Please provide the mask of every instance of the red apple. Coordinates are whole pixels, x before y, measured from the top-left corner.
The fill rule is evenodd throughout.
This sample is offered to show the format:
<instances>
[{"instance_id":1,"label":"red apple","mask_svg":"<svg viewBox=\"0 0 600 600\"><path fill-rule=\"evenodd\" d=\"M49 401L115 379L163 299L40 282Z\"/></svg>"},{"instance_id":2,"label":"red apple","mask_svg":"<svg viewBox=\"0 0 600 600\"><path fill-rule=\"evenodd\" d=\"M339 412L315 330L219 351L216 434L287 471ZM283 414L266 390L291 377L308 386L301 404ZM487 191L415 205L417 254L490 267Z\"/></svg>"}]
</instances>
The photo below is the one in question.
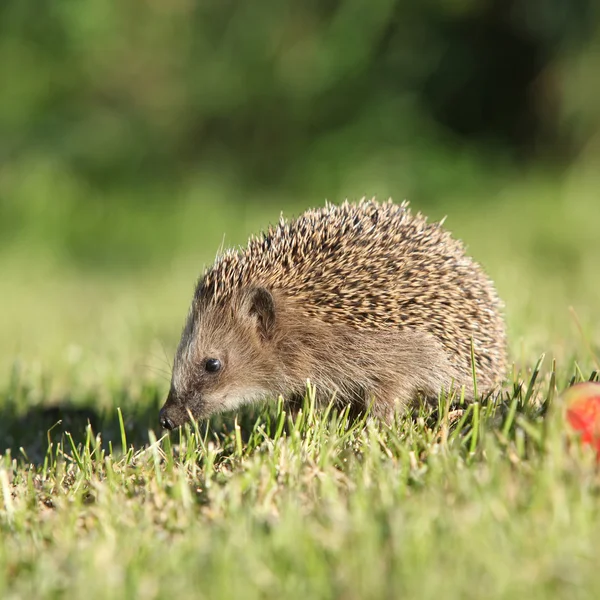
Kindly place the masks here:
<instances>
[{"instance_id":1,"label":"red apple","mask_svg":"<svg viewBox=\"0 0 600 600\"><path fill-rule=\"evenodd\" d=\"M564 392L565 408L565 419L572 430L580 435L580 439L583 444L590 445L596 451L598 460L600 460L600 383L592 382L583 382L575 385L569 388Z\"/></svg>"}]
</instances>

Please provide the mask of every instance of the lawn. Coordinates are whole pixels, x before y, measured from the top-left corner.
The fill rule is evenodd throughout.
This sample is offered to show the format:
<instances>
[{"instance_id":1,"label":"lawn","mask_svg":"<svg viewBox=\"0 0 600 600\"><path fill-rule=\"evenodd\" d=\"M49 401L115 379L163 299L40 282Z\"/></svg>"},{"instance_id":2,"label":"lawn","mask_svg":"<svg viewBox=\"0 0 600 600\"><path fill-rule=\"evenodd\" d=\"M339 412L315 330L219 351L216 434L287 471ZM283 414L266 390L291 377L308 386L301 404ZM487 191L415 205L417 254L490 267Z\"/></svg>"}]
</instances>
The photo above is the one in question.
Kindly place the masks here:
<instances>
[{"instance_id":1,"label":"lawn","mask_svg":"<svg viewBox=\"0 0 600 600\"><path fill-rule=\"evenodd\" d=\"M162 437L156 419L168 385L169 366L196 276L215 254L214 239L230 231L226 243L240 243L248 233L278 217L278 209L259 208L233 223L204 224L173 258L141 268L116 271L76 267L39 249L14 247L0 256L3 284L0 320L0 598L346 598L600 598L600 481L591 452L566 444L561 392L573 382L598 377L600 353L600 256L597 179L580 173L559 180L528 178L493 192L495 202L451 202L432 211L432 219L448 215L446 226L462 239L495 280L506 305L512 367L501 395L453 413L443 397L438 407L401 419L390 429L368 418L350 423L344 414L315 410L309 388L302 412L293 419L278 402L210 420ZM191 234L189 211L168 225ZM300 210L317 201L295 204Z\"/></svg>"}]
</instances>

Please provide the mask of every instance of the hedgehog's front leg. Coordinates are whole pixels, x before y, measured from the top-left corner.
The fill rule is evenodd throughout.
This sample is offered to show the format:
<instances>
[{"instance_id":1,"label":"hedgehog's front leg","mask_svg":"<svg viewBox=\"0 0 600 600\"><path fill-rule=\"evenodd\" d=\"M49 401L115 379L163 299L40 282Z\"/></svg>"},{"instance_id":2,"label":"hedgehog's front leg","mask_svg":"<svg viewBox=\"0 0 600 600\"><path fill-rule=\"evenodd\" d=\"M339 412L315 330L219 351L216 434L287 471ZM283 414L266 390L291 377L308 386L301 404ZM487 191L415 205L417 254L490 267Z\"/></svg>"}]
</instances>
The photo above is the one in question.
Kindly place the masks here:
<instances>
[{"instance_id":1,"label":"hedgehog's front leg","mask_svg":"<svg viewBox=\"0 0 600 600\"><path fill-rule=\"evenodd\" d=\"M440 396L459 389L464 382L464 378L451 363L446 352L438 341L428 333L411 331L401 331L392 336L388 335L383 336L378 340L380 360L371 372L369 385L365 385L365 406L370 404L373 415L391 423L397 413L401 414L414 407L422 400L436 404Z\"/></svg>"},{"instance_id":2,"label":"hedgehog's front leg","mask_svg":"<svg viewBox=\"0 0 600 600\"><path fill-rule=\"evenodd\" d=\"M367 410L377 419L382 421L391 426L398 414L403 414L409 404L407 389L400 381L394 380L390 380L384 383L380 382L365 389L364 398L362 405L362 410Z\"/></svg>"}]
</instances>

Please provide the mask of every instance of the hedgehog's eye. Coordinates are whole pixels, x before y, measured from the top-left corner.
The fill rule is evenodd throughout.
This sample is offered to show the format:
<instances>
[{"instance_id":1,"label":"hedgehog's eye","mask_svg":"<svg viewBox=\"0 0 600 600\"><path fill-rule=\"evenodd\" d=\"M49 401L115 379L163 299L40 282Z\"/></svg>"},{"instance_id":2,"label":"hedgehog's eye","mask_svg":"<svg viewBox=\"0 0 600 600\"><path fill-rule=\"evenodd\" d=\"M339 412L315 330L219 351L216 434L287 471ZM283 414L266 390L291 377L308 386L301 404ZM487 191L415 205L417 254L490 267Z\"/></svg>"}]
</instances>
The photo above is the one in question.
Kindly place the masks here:
<instances>
[{"instance_id":1,"label":"hedgehog's eye","mask_svg":"<svg viewBox=\"0 0 600 600\"><path fill-rule=\"evenodd\" d=\"M222 365L220 360L215 358L210 358L205 360L205 370L210 373L215 373L219 371L221 369Z\"/></svg>"}]
</instances>

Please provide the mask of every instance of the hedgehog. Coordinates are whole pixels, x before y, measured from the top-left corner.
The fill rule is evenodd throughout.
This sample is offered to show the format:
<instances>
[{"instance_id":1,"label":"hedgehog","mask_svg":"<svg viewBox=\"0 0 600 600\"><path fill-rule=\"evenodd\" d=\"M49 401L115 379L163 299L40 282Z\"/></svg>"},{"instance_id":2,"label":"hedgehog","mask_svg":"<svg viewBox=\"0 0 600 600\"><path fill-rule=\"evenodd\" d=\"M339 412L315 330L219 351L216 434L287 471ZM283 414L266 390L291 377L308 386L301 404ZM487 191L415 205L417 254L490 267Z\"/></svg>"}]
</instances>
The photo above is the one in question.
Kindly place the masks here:
<instances>
[{"instance_id":1,"label":"hedgehog","mask_svg":"<svg viewBox=\"0 0 600 600\"><path fill-rule=\"evenodd\" d=\"M223 411L233 411L255 401L281 398L293 406L304 399L309 382L318 403L331 403L361 413L368 410L375 417L388 422L421 402L438 401L443 393L469 401L482 394L492 394L502 382L506 366L504 308L492 282L480 265L468 256L462 243L443 228L443 222L431 223L420 213L412 213L406 200L401 204L364 198L358 202L328 203L322 208L312 209L291 220L283 219L258 236L252 236L245 248L224 251L198 280L173 363L170 391L158 417L163 428L171 430L192 419L199 420Z\"/></svg>"}]
</instances>

